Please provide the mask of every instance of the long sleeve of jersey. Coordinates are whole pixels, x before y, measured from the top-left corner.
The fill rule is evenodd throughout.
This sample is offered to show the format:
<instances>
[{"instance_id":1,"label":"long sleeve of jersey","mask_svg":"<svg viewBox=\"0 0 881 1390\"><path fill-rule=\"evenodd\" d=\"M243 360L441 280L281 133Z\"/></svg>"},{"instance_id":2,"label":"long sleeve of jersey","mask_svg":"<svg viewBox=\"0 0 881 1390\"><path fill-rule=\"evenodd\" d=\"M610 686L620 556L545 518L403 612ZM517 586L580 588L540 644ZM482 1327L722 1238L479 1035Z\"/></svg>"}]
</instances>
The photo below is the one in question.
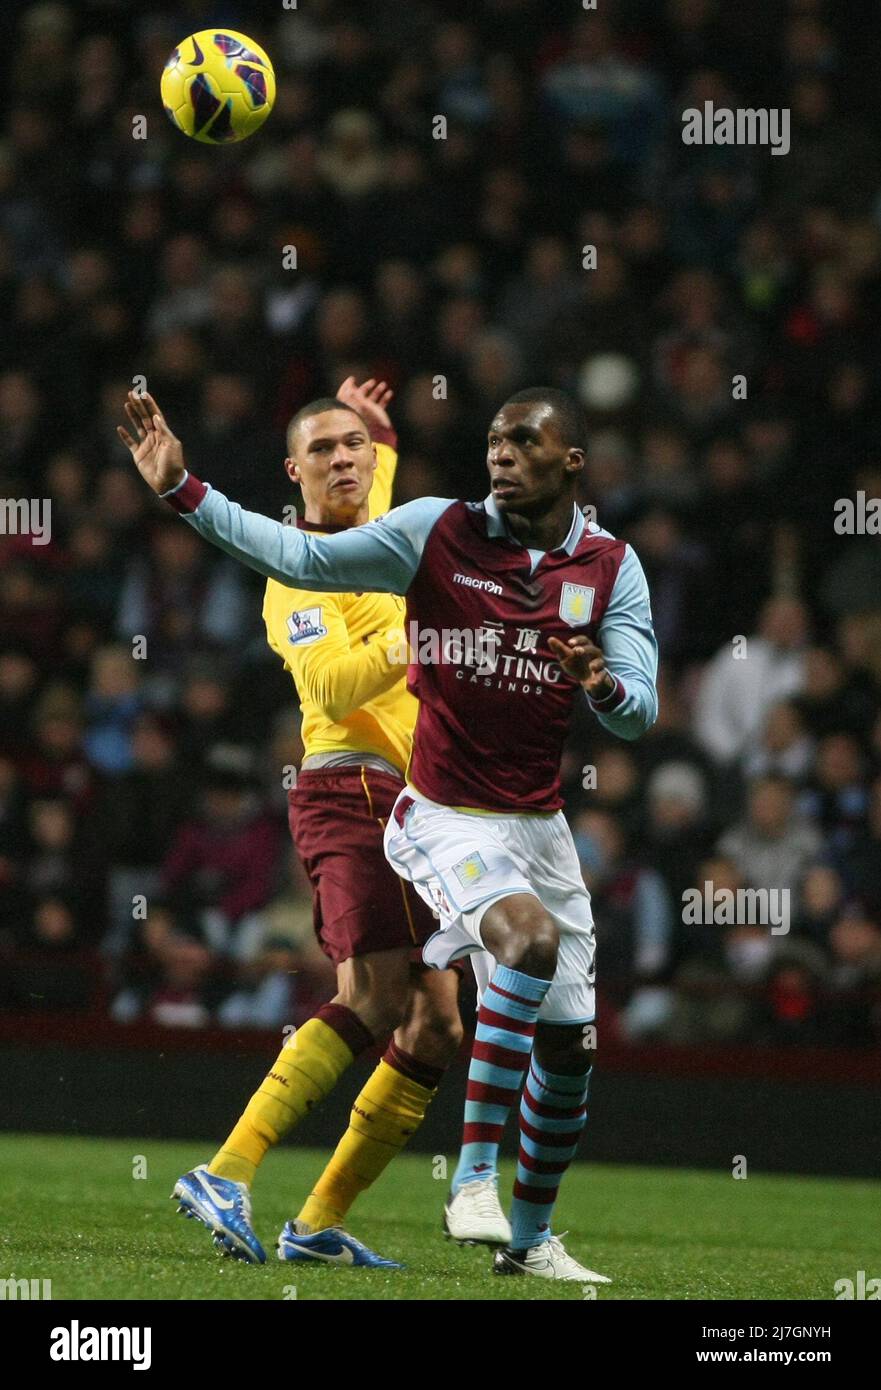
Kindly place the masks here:
<instances>
[{"instance_id":1,"label":"long sleeve of jersey","mask_svg":"<svg viewBox=\"0 0 881 1390\"><path fill-rule=\"evenodd\" d=\"M402 650L403 632L398 636L382 630L353 648L340 596L328 593L321 594L321 602L316 610L318 617L317 636L305 642L292 641L285 614L289 610L273 602L271 593L267 593L264 612L268 641L291 672L301 700L315 705L328 720L337 724L378 695L390 690L405 677L406 667L396 660ZM283 596L296 607L318 596L286 589Z\"/></svg>"},{"instance_id":2,"label":"long sleeve of jersey","mask_svg":"<svg viewBox=\"0 0 881 1390\"><path fill-rule=\"evenodd\" d=\"M418 567L425 541L437 519L454 499L422 498L400 506L378 520L331 535L313 534L248 511L206 484L206 491L195 510L184 513L185 522L226 553L260 573L283 584L316 592L383 592L405 594Z\"/></svg>"},{"instance_id":3,"label":"long sleeve of jersey","mask_svg":"<svg viewBox=\"0 0 881 1390\"><path fill-rule=\"evenodd\" d=\"M648 588L644 573L636 555L628 545L598 632L598 643L605 657L607 669L616 681L615 690L603 701L589 700L589 704L603 726L618 737L631 741L641 737L655 722L658 712L657 678L658 652L653 626Z\"/></svg>"},{"instance_id":4,"label":"long sleeve of jersey","mask_svg":"<svg viewBox=\"0 0 881 1390\"><path fill-rule=\"evenodd\" d=\"M310 534L247 511L206 485L196 483L191 497L182 496L185 520L204 537L235 558L267 576L308 591L329 593L380 592L405 595L417 571L428 536L453 499L425 498L412 501L367 524L332 535ZM606 699L589 704L608 731L628 741L641 737L657 718L657 650L645 577L635 553L628 546L597 635L616 686Z\"/></svg>"},{"instance_id":5,"label":"long sleeve of jersey","mask_svg":"<svg viewBox=\"0 0 881 1390\"><path fill-rule=\"evenodd\" d=\"M392 495L398 460L396 436L393 431L382 431L381 437L374 439L377 457L377 465L369 497L369 519L374 519L387 512L391 507Z\"/></svg>"}]
</instances>

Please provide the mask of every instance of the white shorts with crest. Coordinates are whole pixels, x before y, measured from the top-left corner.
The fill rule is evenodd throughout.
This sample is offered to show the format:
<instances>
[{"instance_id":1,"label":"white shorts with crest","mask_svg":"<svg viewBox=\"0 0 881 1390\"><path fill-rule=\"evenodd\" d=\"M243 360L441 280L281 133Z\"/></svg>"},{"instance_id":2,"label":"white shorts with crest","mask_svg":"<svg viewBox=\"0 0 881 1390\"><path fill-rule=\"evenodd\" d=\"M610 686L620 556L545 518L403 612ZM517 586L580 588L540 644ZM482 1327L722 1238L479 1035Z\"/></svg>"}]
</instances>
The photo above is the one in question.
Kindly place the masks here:
<instances>
[{"instance_id":1,"label":"white shorts with crest","mask_svg":"<svg viewBox=\"0 0 881 1390\"><path fill-rule=\"evenodd\" d=\"M562 811L551 815L485 815L461 811L433 802L408 785L401 793L385 829L385 854L396 873L413 884L438 918L439 930L427 943L422 956L428 964L440 969L469 954L481 996L495 967L494 957L485 949L480 933L481 918L492 903L512 894L527 893L537 897L556 923L560 934L557 970L538 1017L544 1022L572 1024L594 1021L595 938L590 896L584 884L571 833Z\"/></svg>"}]
</instances>

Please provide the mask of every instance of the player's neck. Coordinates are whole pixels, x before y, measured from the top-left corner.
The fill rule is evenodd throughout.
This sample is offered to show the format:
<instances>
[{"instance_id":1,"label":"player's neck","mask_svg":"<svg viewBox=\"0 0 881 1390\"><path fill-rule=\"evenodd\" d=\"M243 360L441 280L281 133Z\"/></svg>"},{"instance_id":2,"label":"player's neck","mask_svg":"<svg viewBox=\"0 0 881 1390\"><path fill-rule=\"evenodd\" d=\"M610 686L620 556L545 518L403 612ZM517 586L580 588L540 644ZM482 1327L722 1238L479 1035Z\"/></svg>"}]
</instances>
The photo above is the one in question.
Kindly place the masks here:
<instances>
[{"instance_id":1,"label":"player's neck","mask_svg":"<svg viewBox=\"0 0 881 1390\"><path fill-rule=\"evenodd\" d=\"M513 513L506 514L506 522L512 534L525 548L548 551L561 547L572 527L574 497L568 494L556 501L550 510L540 515L529 516Z\"/></svg>"},{"instance_id":2,"label":"player's neck","mask_svg":"<svg viewBox=\"0 0 881 1390\"><path fill-rule=\"evenodd\" d=\"M369 504L366 500L357 511L344 510L338 511L316 504L307 504L304 511L304 520L311 525L319 527L338 528L348 528L366 523L369 518Z\"/></svg>"}]
</instances>

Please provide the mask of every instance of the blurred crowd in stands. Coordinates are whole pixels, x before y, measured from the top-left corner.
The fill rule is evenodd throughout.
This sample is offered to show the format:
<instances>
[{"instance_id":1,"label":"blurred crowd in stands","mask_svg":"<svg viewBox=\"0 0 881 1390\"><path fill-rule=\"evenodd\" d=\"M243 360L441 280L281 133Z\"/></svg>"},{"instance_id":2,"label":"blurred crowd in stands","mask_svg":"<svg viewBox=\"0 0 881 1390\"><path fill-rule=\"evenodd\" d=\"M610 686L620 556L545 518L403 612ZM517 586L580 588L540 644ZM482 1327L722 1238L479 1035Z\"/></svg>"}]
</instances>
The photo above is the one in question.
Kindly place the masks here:
<instances>
[{"instance_id":1,"label":"blurred crowd in stands","mask_svg":"<svg viewBox=\"0 0 881 1390\"><path fill-rule=\"evenodd\" d=\"M588 413L590 449L584 492L603 526L633 543L648 574L661 653L661 718L635 746L611 740L585 710L576 721L563 770L567 807L596 911L602 1027L618 1038L869 1046L881 1042L881 536L835 530L836 499L881 496L879 314L881 307L881 52L874 4L817 0L601 0L596 12L543 0L310 0L309 5L220 5L48 0L9 7L2 57L5 127L0 144L0 498L51 499L51 540L0 536L0 1009L99 1010L122 1022L274 1028L299 1019L333 991L333 974L313 939L308 886L287 837L285 780L301 757L295 690L262 636L260 579L219 557L147 492L115 434L126 392L141 375L164 408L193 468L246 506L278 516L295 497L282 469L285 423L296 408L353 373L390 381L401 455L396 501L425 494L483 496L484 438L493 411L512 391L541 382L576 393ZM168 51L189 31L236 19L273 55L280 83L276 111L253 141L221 150L187 142L163 116L157 82ZM704 104L789 108L792 149L683 145L681 112ZM790 890L791 929L683 922L683 894L702 887ZM147 139L132 138L135 116L147 115Z\"/></svg>"}]
</instances>

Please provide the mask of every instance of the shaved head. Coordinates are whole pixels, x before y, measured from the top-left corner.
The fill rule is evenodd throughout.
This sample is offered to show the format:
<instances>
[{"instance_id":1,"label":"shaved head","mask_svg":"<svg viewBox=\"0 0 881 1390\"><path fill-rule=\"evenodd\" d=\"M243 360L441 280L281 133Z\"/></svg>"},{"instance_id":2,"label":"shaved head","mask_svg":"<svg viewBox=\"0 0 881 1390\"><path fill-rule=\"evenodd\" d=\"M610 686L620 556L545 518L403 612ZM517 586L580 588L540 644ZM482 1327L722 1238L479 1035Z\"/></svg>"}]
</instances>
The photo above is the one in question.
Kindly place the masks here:
<instances>
[{"instance_id":1,"label":"shaved head","mask_svg":"<svg viewBox=\"0 0 881 1390\"><path fill-rule=\"evenodd\" d=\"M552 387L538 386L522 390L509 397L505 404L542 404L550 409L564 447L586 450L587 444L587 426L585 416L578 402L565 392Z\"/></svg>"},{"instance_id":2,"label":"shaved head","mask_svg":"<svg viewBox=\"0 0 881 1390\"><path fill-rule=\"evenodd\" d=\"M297 432L303 421L316 415L335 410L346 411L352 415L358 420L369 436L369 429L365 420L353 407L336 398L330 397L317 399L305 405L295 413L288 424L286 432L286 440L289 453L293 456Z\"/></svg>"}]
</instances>

